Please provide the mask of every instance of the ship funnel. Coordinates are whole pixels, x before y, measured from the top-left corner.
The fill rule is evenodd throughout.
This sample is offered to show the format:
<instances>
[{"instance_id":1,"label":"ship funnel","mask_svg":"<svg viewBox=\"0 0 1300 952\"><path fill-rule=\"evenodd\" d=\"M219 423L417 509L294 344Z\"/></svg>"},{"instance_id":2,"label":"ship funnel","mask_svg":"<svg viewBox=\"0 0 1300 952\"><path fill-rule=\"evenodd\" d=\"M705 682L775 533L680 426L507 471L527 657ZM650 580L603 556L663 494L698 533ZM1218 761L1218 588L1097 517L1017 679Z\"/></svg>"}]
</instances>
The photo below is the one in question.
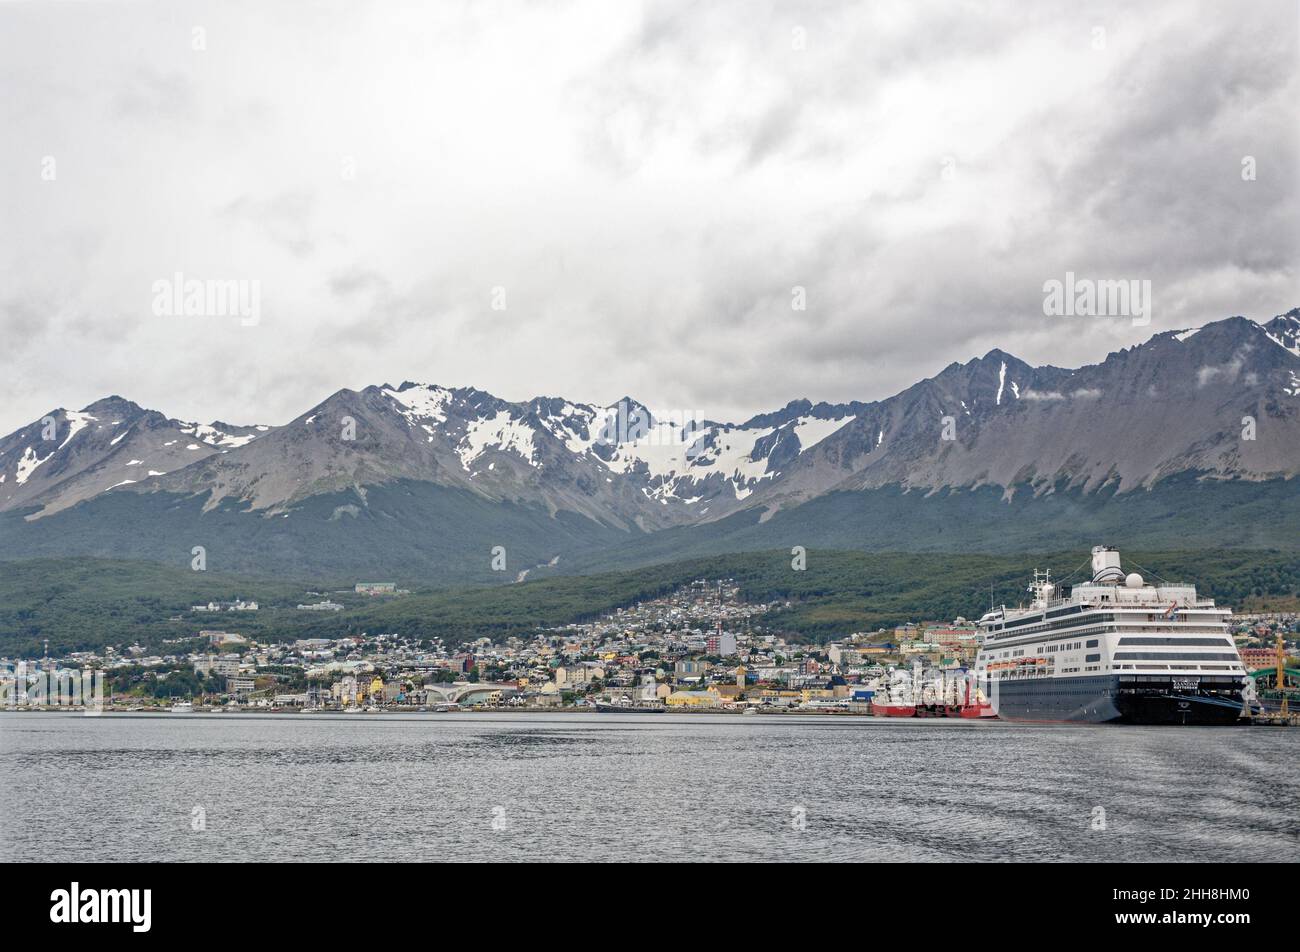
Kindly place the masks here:
<instances>
[{"instance_id":1,"label":"ship funnel","mask_svg":"<svg viewBox=\"0 0 1300 952\"><path fill-rule=\"evenodd\" d=\"M1117 548L1109 546L1095 546L1092 550L1093 583L1118 583L1124 581L1124 575L1120 566L1120 555Z\"/></svg>"}]
</instances>

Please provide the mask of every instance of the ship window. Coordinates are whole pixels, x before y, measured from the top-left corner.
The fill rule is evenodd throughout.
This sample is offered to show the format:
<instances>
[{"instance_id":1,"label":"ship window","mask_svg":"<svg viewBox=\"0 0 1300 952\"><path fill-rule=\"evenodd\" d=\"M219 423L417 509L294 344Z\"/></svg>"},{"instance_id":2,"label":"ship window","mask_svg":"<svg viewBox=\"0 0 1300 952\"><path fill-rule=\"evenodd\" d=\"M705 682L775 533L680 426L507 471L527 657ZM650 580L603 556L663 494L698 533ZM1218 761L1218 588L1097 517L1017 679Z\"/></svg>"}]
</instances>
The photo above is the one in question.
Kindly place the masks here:
<instances>
[{"instance_id":1,"label":"ship window","mask_svg":"<svg viewBox=\"0 0 1300 952\"><path fill-rule=\"evenodd\" d=\"M1100 662L1100 654L1088 654L1085 659L1086 663Z\"/></svg>"},{"instance_id":2,"label":"ship window","mask_svg":"<svg viewBox=\"0 0 1300 952\"><path fill-rule=\"evenodd\" d=\"M1180 654L1155 653L1151 652L1117 652L1114 656L1114 660L1149 660L1178 661L1231 661L1236 660L1236 655L1225 653Z\"/></svg>"},{"instance_id":3,"label":"ship window","mask_svg":"<svg viewBox=\"0 0 1300 952\"><path fill-rule=\"evenodd\" d=\"M1099 642L1096 638L1087 642L1087 648L1094 648L1098 647Z\"/></svg>"},{"instance_id":4,"label":"ship window","mask_svg":"<svg viewBox=\"0 0 1300 952\"><path fill-rule=\"evenodd\" d=\"M1231 644L1227 638L1210 638L1206 637L1194 638L1154 637L1122 637L1119 642L1119 646L1176 646L1180 647L1195 646L1216 647Z\"/></svg>"}]
</instances>

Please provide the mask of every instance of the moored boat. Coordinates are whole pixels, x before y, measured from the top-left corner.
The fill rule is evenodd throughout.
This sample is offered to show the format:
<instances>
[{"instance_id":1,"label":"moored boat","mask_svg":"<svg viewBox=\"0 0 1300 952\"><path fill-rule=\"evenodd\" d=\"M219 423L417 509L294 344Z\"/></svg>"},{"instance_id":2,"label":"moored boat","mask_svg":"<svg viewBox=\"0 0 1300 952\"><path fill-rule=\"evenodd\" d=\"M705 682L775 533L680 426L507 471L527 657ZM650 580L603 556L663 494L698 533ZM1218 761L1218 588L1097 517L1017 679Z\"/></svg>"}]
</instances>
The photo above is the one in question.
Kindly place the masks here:
<instances>
[{"instance_id":1,"label":"moored boat","mask_svg":"<svg viewBox=\"0 0 1300 952\"><path fill-rule=\"evenodd\" d=\"M909 687L904 681L891 685L886 679L882 678L872 697L870 710L873 716L884 717L915 717L917 713L916 705Z\"/></svg>"},{"instance_id":2,"label":"moored boat","mask_svg":"<svg viewBox=\"0 0 1300 952\"><path fill-rule=\"evenodd\" d=\"M624 704L616 703L596 702L594 706L595 711L601 713L661 713L666 710L666 706L662 704L642 703L632 703Z\"/></svg>"}]
</instances>

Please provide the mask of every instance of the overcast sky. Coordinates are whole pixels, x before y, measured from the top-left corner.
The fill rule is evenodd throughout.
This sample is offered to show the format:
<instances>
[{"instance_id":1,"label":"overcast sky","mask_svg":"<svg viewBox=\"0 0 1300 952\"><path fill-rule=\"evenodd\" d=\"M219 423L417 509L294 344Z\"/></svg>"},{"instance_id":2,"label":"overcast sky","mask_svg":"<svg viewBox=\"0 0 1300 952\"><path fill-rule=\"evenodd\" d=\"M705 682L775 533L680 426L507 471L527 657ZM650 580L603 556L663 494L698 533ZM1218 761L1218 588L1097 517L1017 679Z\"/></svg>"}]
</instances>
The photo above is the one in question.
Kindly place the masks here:
<instances>
[{"instance_id":1,"label":"overcast sky","mask_svg":"<svg viewBox=\"0 0 1300 952\"><path fill-rule=\"evenodd\" d=\"M942 368L1000 347L1034 363L1077 366L1166 330L1237 314L1263 320L1300 304L1297 189L1300 35L1295 2L1095 4L1064 2L730 3L301 2L0 5L0 434L62 406L75 409L113 392L180 418L282 424L337 389L407 379L484 389L511 400L542 394L609 403L628 393L648 404L733 420L798 399L880 399ZM1084 277L1151 279L1155 304L1150 328L1115 319L1045 317L1042 284L1070 270ZM175 275L260 282L261 320L155 314L152 284ZM806 288L807 310L792 310L792 287ZM1244 157L1254 157L1255 180L1242 179ZM493 288L504 288L505 310L493 310Z\"/></svg>"}]
</instances>

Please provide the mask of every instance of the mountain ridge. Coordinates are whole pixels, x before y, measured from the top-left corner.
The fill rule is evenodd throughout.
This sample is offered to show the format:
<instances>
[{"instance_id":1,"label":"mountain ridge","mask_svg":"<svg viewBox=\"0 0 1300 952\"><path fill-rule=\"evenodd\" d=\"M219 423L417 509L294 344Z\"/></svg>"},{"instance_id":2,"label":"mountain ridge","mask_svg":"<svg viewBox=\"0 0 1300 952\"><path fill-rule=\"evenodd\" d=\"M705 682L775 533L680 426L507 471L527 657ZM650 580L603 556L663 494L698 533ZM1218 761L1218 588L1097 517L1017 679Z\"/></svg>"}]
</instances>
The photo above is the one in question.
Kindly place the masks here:
<instances>
[{"instance_id":1,"label":"mountain ridge","mask_svg":"<svg viewBox=\"0 0 1300 952\"><path fill-rule=\"evenodd\" d=\"M1035 367L998 348L942 370L881 401L832 403L798 399L739 423L722 423L686 413L655 413L629 396L610 406L542 396L513 403L472 387L450 388L410 381L339 390L282 426L185 423L113 395L77 411L57 410L0 441L0 558L19 557L5 545L6 534L45 547L36 532L3 532L12 522L82 524L95 513L185 511L199 534L206 514L224 526L250 524L229 537L264 535L298 518L352 526L378 497L390 504L413 493L432 508L403 512L431 532L450 517L449 500L460 499L500 536L523 531L530 539L529 557L546 561L545 520L566 519L557 537L585 546L721 522L743 513L746 526L774 518L835 494L999 490L1007 504L1018 496L1128 494L1183 475L1205 480L1289 483L1300 471L1300 312L1299 307L1264 324L1235 316L1184 331L1165 331L1083 368ZM372 512L374 536L366 550L403 529ZM107 499L125 494L141 498L138 505L109 507Z\"/></svg>"}]
</instances>

